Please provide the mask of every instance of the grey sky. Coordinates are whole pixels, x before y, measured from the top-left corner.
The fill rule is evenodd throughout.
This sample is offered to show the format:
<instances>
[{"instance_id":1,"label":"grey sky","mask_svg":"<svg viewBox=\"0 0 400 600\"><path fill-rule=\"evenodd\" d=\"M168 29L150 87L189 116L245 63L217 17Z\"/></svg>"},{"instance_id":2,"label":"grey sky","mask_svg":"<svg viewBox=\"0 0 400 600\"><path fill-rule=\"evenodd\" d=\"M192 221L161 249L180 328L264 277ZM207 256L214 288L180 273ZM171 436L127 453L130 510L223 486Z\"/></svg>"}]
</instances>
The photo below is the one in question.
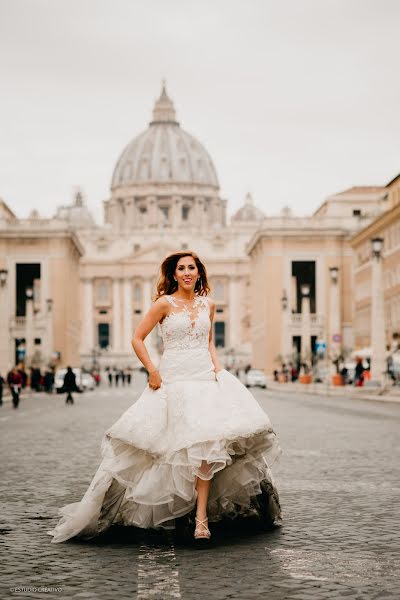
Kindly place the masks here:
<instances>
[{"instance_id":1,"label":"grey sky","mask_svg":"<svg viewBox=\"0 0 400 600\"><path fill-rule=\"evenodd\" d=\"M400 2L392 0L0 0L0 105L0 196L22 217L35 207L45 215L52 215L57 205L69 202L75 185L81 185L90 207L101 214L101 201L108 197L110 181L115 162L129 140L148 126L153 104L160 91L161 80L165 77L181 125L203 143L213 158L218 173L223 197L228 198L230 212L239 206L248 190L252 192L256 203L270 215L288 203L298 214L311 213L326 196L353 185L384 184L400 171L400 62Z\"/></svg>"}]
</instances>

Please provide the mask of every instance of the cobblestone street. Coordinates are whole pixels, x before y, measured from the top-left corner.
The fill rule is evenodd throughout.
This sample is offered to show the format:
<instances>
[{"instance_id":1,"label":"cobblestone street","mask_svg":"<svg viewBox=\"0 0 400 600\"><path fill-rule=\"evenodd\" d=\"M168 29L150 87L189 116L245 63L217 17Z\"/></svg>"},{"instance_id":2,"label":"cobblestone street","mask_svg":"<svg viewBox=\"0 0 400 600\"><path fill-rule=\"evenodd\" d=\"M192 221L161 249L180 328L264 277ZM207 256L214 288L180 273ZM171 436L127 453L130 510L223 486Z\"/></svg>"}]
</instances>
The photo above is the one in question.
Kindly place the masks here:
<instances>
[{"instance_id":1,"label":"cobblestone street","mask_svg":"<svg viewBox=\"0 0 400 600\"><path fill-rule=\"evenodd\" d=\"M329 398L256 390L255 395L270 416L285 452L274 470L284 513L283 527L270 532L215 528L213 546L203 550L177 544L169 536L127 529L87 543L75 541L54 545L46 532L56 524L58 507L81 499L100 461L100 443L103 433L135 399L144 387L144 379L138 375L130 388L109 389L105 385L98 390L75 396L75 405L65 405L64 397L39 395L22 399L18 410L13 410L10 401L0 407L2 469L1 486L1 598L29 598L160 599L275 599L322 600L334 598L379 599L400 597L399 512L400 471L400 404L339 398ZM47 592L34 589L54 588Z\"/></svg>"}]
</instances>

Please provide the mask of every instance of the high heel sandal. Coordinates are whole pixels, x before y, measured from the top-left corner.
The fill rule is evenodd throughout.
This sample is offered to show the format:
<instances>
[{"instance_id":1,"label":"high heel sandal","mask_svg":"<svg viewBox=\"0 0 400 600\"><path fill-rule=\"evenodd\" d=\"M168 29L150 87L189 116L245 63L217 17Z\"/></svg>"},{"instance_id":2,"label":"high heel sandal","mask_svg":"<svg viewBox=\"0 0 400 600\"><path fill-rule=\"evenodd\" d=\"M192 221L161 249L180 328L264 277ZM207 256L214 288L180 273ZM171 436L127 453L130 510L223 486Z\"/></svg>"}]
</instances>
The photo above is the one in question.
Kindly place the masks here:
<instances>
[{"instance_id":1,"label":"high heel sandal","mask_svg":"<svg viewBox=\"0 0 400 600\"><path fill-rule=\"evenodd\" d=\"M208 518L201 520L196 517L195 518L196 526L194 534L194 539L198 540L200 539L204 539L209 540L211 536L211 533L206 523L208 523ZM199 526L203 527L200 530Z\"/></svg>"}]
</instances>

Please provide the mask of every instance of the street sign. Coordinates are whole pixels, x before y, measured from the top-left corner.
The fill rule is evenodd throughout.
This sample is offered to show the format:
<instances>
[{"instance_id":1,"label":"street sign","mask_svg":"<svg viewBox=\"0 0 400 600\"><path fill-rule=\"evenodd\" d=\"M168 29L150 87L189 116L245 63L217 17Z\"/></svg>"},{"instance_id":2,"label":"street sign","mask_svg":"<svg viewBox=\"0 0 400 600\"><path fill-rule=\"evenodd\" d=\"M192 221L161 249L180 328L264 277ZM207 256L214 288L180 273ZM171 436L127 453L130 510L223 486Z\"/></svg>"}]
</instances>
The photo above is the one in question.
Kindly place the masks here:
<instances>
[{"instance_id":1,"label":"street sign","mask_svg":"<svg viewBox=\"0 0 400 600\"><path fill-rule=\"evenodd\" d=\"M340 343L342 341L342 337L341 334L334 334L332 337L332 341L336 343Z\"/></svg>"}]
</instances>

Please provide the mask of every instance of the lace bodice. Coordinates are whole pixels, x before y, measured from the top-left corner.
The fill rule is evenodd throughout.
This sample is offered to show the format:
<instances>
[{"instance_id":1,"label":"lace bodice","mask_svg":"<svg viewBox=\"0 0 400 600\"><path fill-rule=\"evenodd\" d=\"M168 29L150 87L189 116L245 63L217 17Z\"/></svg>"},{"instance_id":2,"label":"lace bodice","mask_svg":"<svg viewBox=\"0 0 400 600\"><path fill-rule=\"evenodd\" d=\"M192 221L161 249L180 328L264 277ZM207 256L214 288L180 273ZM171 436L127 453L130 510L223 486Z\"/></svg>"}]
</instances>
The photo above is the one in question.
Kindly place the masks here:
<instances>
[{"instance_id":1,"label":"lace bodice","mask_svg":"<svg viewBox=\"0 0 400 600\"><path fill-rule=\"evenodd\" d=\"M189 309L182 301L171 296L167 295L165 297L171 306L171 310L160 324L161 332L164 345L164 350L184 350L201 347L208 349L210 326L210 307L208 299L202 296L196 296L192 305Z\"/></svg>"}]
</instances>

